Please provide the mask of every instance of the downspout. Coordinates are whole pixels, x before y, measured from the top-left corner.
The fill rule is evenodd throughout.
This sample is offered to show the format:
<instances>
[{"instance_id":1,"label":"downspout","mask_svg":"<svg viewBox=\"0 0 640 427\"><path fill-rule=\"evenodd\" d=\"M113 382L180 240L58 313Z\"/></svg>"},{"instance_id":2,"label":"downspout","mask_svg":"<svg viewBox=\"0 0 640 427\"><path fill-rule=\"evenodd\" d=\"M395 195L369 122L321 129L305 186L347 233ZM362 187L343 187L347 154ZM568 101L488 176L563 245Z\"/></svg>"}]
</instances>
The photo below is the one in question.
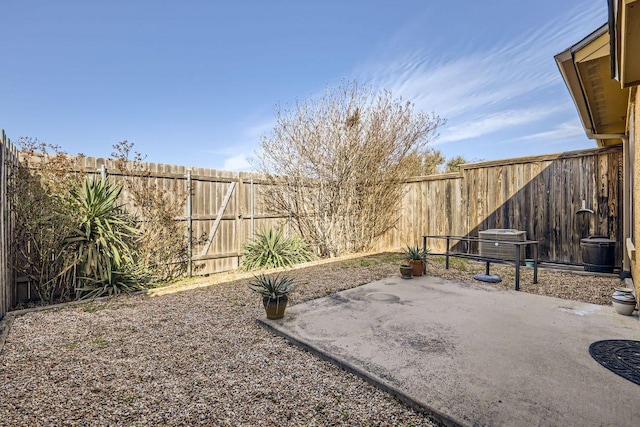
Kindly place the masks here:
<instances>
[{"instance_id":1,"label":"downspout","mask_svg":"<svg viewBox=\"0 0 640 427\"><path fill-rule=\"evenodd\" d=\"M623 149L623 249L623 264L621 277L630 275L630 255L632 248L629 246L634 244L630 239L630 232L631 228L630 219L630 206L631 200L629 187L631 168L629 154L629 137L625 134L596 134L588 133L589 139L606 140L618 139L622 141Z\"/></svg>"}]
</instances>

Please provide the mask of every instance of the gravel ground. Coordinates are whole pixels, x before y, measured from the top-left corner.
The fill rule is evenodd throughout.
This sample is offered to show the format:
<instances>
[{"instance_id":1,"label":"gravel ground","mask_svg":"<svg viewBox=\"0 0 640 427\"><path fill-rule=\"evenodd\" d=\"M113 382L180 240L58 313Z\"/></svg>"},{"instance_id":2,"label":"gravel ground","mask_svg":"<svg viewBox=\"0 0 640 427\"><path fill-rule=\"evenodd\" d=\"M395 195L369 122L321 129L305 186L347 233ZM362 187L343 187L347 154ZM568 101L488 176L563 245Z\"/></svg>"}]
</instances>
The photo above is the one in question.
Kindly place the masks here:
<instances>
[{"instance_id":1,"label":"gravel ground","mask_svg":"<svg viewBox=\"0 0 640 427\"><path fill-rule=\"evenodd\" d=\"M36 312L16 317L0 358L0 425L12 426L61 425L228 425L239 426L269 425L431 426L431 421L358 378L291 345L258 326L254 319L265 315L259 299L247 290L247 279L156 297L137 295L56 310ZM305 268L288 273L299 281L291 300L292 304L323 296L398 273L399 256L380 255ZM530 285L530 271L524 270L522 282L523 291L575 299L606 305L614 287L620 285L617 279L540 271L540 285ZM430 259L429 274L466 281L485 267L455 259L452 270L444 270L441 260ZM505 288L513 288L512 267L495 266L491 271L503 276Z\"/></svg>"},{"instance_id":2,"label":"gravel ground","mask_svg":"<svg viewBox=\"0 0 640 427\"><path fill-rule=\"evenodd\" d=\"M533 285L533 268L527 268L523 266L521 269L520 290L524 292L602 305L611 305L610 301L615 287L623 287L625 283L612 275L603 275L591 274L581 271L572 272L558 271L544 267L538 269L538 284ZM450 270L444 269L444 257L435 257L428 264L429 274L470 283L480 283L472 278L476 274L485 272L485 263L471 262L458 258L450 258ZM496 274L502 278L502 282L495 284L483 283L483 284L511 290L515 289L515 268L510 265L491 264L490 274Z\"/></svg>"}]
</instances>

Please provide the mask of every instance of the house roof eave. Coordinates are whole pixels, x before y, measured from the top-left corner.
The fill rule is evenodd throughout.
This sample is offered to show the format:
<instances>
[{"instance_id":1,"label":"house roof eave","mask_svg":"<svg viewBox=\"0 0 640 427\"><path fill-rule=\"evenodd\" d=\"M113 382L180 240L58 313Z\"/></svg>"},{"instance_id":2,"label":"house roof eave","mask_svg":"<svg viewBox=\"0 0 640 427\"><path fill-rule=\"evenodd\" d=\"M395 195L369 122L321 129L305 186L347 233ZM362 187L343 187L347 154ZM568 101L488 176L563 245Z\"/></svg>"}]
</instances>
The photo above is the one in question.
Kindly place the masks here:
<instances>
[{"instance_id":1,"label":"house roof eave","mask_svg":"<svg viewBox=\"0 0 640 427\"><path fill-rule=\"evenodd\" d=\"M611 78L609 24L604 24L577 43L555 56L556 63L575 105L587 137L596 140L598 146L603 147L619 143L616 139L598 138L598 135L620 134L625 132L626 105L628 94L628 89L621 89L618 83Z\"/></svg>"}]
</instances>

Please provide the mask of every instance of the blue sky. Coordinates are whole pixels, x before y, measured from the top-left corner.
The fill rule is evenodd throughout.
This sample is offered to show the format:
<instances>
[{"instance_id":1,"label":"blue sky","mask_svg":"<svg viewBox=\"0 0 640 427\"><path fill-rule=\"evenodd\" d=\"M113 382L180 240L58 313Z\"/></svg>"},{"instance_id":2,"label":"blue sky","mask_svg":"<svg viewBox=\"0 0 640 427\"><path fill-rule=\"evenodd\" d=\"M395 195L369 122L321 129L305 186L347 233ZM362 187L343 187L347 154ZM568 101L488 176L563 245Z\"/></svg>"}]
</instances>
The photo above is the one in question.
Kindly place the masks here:
<instances>
[{"instance_id":1,"label":"blue sky","mask_svg":"<svg viewBox=\"0 0 640 427\"><path fill-rule=\"evenodd\" d=\"M345 79L373 85L414 102L419 110L436 113L448 120L434 146L446 155L488 160L595 147L594 142L586 139L573 105L552 57L607 22L606 0L539 0L533 3L508 0L461 1L388 0L258 1L134 0L84 1L56 0L2 0L2 22L0 33L0 125L13 140L25 135L62 146L66 152L109 157L113 143L127 139L152 162L247 171L262 134L274 126L274 104L285 106L319 93Z\"/></svg>"}]
</instances>

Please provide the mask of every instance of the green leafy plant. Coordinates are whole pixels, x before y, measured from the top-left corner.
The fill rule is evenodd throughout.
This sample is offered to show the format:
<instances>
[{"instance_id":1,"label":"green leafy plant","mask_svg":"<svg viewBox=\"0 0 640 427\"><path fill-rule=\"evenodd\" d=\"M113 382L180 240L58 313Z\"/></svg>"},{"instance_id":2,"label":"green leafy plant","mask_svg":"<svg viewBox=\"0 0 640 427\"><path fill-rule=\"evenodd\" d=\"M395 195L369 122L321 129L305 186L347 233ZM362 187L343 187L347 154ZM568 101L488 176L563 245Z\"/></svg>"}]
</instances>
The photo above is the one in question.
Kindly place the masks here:
<instances>
[{"instance_id":1,"label":"green leafy plant","mask_svg":"<svg viewBox=\"0 0 640 427\"><path fill-rule=\"evenodd\" d=\"M78 297L95 297L103 295L116 295L122 291L127 292L138 289L140 285L136 283L134 271L135 259L134 247L138 233L130 216L123 211L117 201L123 188L105 179L84 180L80 191L73 190L71 194L77 206L78 214L78 223L72 234L65 240L74 250L75 256L74 265Z\"/></svg>"},{"instance_id":2,"label":"green leafy plant","mask_svg":"<svg viewBox=\"0 0 640 427\"><path fill-rule=\"evenodd\" d=\"M407 245L403 251L406 258L413 261L423 260L425 256L429 253L429 249L425 249L418 246L413 246Z\"/></svg>"},{"instance_id":3,"label":"green leafy plant","mask_svg":"<svg viewBox=\"0 0 640 427\"><path fill-rule=\"evenodd\" d=\"M150 280L147 274L141 273L137 271L126 271L124 272L112 271L108 282L97 279L87 278L81 278L81 282L83 286L76 288L78 298L91 300L98 297L107 296L111 297L116 296L122 293L130 294L147 288Z\"/></svg>"},{"instance_id":4,"label":"green leafy plant","mask_svg":"<svg viewBox=\"0 0 640 427\"><path fill-rule=\"evenodd\" d=\"M274 276L269 276L262 275L254 277L253 281L249 283L249 287L252 291L272 300L276 300L288 295L291 291L294 283L294 279L286 276L282 276L278 275Z\"/></svg>"},{"instance_id":5,"label":"green leafy plant","mask_svg":"<svg viewBox=\"0 0 640 427\"><path fill-rule=\"evenodd\" d=\"M295 236L288 237L284 236L281 229L270 228L266 231L257 235L253 240L244 245L242 258L243 262L241 268L245 270L253 270L263 268L269 268L284 267L313 260L317 258L311 246L299 237Z\"/></svg>"}]
</instances>

